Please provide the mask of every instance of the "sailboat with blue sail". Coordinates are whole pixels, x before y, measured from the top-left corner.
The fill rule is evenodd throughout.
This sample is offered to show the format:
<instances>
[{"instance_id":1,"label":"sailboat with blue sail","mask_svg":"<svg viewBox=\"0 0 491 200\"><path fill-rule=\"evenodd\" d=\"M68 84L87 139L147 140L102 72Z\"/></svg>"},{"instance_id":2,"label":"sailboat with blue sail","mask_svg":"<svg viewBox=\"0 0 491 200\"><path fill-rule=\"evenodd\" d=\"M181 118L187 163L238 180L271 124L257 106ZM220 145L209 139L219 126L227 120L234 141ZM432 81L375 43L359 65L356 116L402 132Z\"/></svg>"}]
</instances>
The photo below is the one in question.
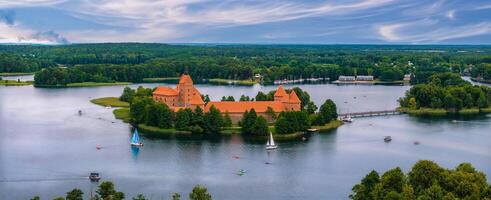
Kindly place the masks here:
<instances>
[{"instance_id":1,"label":"sailboat with blue sail","mask_svg":"<svg viewBox=\"0 0 491 200\"><path fill-rule=\"evenodd\" d=\"M129 143L133 146L143 146L143 144L140 140L138 132L136 128L135 129L133 135L131 139L131 143Z\"/></svg>"}]
</instances>

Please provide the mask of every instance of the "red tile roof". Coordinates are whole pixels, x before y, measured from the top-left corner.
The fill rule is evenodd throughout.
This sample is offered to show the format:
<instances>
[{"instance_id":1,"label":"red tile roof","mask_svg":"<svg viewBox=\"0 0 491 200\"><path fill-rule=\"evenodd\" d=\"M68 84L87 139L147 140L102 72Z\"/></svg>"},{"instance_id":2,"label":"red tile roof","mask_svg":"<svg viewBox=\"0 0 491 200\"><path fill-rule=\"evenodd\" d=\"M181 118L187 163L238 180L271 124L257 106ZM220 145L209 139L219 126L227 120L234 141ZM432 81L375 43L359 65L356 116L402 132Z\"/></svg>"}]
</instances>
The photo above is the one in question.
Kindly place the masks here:
<instances>
[{"instance_id":1,"label":"red tile roof","mask_svg":"<svg viewBox=\"0 0 491 200\"><path fill-rule=\"evenodd\" d=\"M203 105L205 104L201 97L201 94L200 96L198 91L198 94L194 95L193 96L190 101L189 103L192 105Z\"/></svg>"},{"instance_id":2,"label":"red tile roof","mask_svg":"<svg viewBox=\"0 0 491 200\"><path fill-rule=\"evenodd\" d=\"M264 113L267 111L268 107L272 108L274 112L280 112L284 111L284 107L282 103L278 101L241 101L237 102L210 102L206 104L205 111L208 112L212 105L223 113L227 112L230 113L243 113L250 110L254 108L256 112L260 113Z\"/></svg>"},{"instance_id":3,"label":"red tile roof","mask_svg":"<svg viewBox=\"0 0 491 200\"><path fill-rule=\"evenodd\" d=\"M292 90L292 91L289 95L289 102L292 103L301 103L300 99L299 99L294 90Z\"/></svg>"},{"instance_id":4,"label":"red tile roof","mask_svg":"<svg viewBox=\"0 0 491 200\"><path fill-rule=\"evenodd\" d=\"M279 96L283 97L283 96L287 95L287 94L282 85L280 85L274 95L275 97L279 97Z\"/></svg>"},{"instance_id":5,"label":"red tile roof","mask_svg":"<svg viewBox=\"0 0 491 200\"><path fill-rule=\"evenodd\" d=\"M179 84L185 83L189 83L193 84L193 82L190 76L186 74L183 74L180 79L179 82Z\"/></svg>"},{"instance_id":6,"label":"red tile roof","mask_svg":"<svg viewBox=\"0 0 491 200\"><path fill-rule=\"evenodd\" d=\"M153 93L155 96L155 94L159 95L170 96L174 96L178 95L178 91L175 90L171 88L163 86L159 86Z\"/></svg>"}]
</instances>

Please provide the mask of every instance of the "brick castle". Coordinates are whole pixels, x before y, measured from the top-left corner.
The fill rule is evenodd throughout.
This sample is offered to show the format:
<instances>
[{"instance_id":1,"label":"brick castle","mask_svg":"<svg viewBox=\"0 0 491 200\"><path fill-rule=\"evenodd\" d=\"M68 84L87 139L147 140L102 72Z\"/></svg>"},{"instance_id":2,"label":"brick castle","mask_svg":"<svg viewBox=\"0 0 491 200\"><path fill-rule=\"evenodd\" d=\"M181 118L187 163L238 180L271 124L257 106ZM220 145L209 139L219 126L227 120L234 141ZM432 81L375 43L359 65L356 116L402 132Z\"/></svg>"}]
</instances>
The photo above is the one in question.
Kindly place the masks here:
<instances>
[{"instance_id":1,"label":"brick castle","mask_svg":"<svg viewBox=\"0 0 491 200\"><path fill-rule=\"evenodd\" d=\"M184 108L189 108L193 110L197 107L203 108L204 112L208 112L212 105L223 113L221 114L228 113L234 123L240 120L245 112L254 108L257 114L263 116L269 121L273 120L269 114L267 114L267 110L270 108L273 112L277 114L284 111L299 111L301 106L301 101L293 90L288 94L283 87L280 85L274 95L274 101L249 101L227 102L214 102L212 101L205 104L201 97L201 93L194 87L192 79L189 75L182 75L175 89L163 86L159 86L153 93L153 98L154 100L165 104L175 111Z\"/></svg>"}]
</instances>

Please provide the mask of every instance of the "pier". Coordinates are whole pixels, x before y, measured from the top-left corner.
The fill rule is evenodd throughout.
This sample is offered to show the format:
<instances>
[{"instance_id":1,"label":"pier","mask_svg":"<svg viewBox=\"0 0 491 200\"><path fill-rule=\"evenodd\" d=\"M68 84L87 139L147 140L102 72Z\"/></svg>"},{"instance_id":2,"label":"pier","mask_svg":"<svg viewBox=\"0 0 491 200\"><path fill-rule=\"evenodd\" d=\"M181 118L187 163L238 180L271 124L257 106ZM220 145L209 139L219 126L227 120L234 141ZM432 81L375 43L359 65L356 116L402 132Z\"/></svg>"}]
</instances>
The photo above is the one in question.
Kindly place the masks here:
<instances>
[{"instance_id":1,"label":"pier","mask_svg":"<svg viewBox=\"0 0 491 200\"><path fill-rule=\"evenodd\" d=\"M338 117L342 118L343 117L350 116L353 118L369 117L378 116L397 115L402 114L402 112L395 110L383 110L381 111L374 111L360 112L346 113L342 113L338 114Z\"/></svg>"}]
</instances>

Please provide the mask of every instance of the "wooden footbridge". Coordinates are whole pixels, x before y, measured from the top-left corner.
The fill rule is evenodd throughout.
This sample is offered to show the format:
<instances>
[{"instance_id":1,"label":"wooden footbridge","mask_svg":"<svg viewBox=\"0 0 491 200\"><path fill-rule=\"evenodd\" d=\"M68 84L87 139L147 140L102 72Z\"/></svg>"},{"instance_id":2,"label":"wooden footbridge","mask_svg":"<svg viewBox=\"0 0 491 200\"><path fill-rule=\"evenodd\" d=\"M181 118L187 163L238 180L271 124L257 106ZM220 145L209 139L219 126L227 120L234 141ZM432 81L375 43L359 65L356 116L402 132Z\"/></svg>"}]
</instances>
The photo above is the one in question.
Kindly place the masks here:
<instances>
[{"instance_id":1,"label":"wooden footbridge","mask_svg":"<svg viewBox=\"0 0 491 200\"><path fill-rule=\"evenodd\" d=\"M376 116L396 115L402 114L403 113L397 110L383 110L381 111L374 111L360 112L346 113L342 113L338 114L338 117L342 118L343 117L350 116L353 118L369 117Z\"/></svg>"}]
</instances>

